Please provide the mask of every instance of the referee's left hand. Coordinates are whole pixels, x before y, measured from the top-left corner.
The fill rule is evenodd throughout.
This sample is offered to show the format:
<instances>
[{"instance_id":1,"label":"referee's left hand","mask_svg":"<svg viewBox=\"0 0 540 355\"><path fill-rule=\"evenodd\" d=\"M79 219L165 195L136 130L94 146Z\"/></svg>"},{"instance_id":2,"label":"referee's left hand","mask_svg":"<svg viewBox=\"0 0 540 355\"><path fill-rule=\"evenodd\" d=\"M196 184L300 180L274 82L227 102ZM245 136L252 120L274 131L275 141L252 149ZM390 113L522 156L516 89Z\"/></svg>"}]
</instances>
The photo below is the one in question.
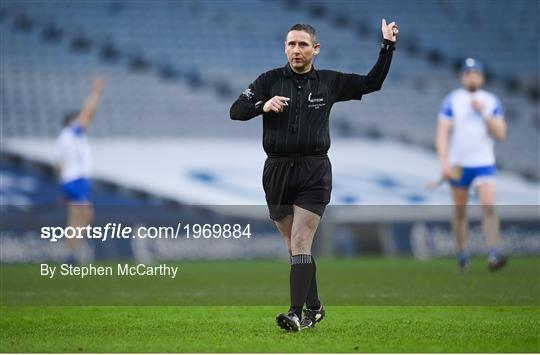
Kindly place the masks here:
<instances>
[{"instance_id":1,"label":"referee's left hand","mask_svg":"<svg viewBox=\"0 0 540 355\"><path fill-rule=\"evenodd\" d=\"M393 42L396 42L399 31L396 23L394 22L389 23L391 24L387 24L385 19L383 17L382 21L381 30L382 30L383 38L389 40Z\"/></svg>"},{"instance_id":2,"label":"referee's left hand","mask_svg":"<svg viewBox=\"0 0 540 355\"><path fill-rule=\"evenodd\" d=\"M278 113L283 112L283 107L288 105L286 102L290 100L290 98L279 96L274 96L264 104L263 108L263 112L267 113L271 111Z\"/></svg>"}]
</instances>

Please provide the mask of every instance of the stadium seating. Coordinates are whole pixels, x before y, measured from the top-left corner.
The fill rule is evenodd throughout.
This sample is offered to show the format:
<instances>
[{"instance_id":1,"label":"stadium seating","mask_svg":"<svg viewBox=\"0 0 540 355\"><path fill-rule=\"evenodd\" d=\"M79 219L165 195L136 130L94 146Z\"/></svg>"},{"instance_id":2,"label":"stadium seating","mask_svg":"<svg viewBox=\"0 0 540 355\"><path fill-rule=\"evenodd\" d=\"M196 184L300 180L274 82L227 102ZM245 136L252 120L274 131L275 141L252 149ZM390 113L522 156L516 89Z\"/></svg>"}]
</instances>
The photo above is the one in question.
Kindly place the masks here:
<instances>
[{"instance_id":1,"label":"stadium seating","mask_svg":"<svg viewBox=\"0 0 540 355\"><path fill-rule=\"evenodd\" d=\"M487 88L501 96L509 123L508 140L498 147L498 157L502 166L534 179L539 179L538 135L540 124L537 97L524 90L510 90L509 82L520 89L538 85L538 11L529 11L534 2L516 1L509 8L502 2L477 1L468 3L451 1L411 3L398 7L398 1L196 1L73 1L2 1L0 20L2 59L2 134L6 136L51 137L58 133L62 115L80 106L89 89L92 75L99 70L107 76L107 88L92 131L95 136L166 137L185 137L200 136L233 137L260 136L261 125L258 120L240 124L228 121L228 110L231 102L260 72L285 64L282 48L284 34L291 23L310 22L318 29L322 49L316 67L363 73L368 71L376 58L381 16L398 20L401 28L400 48L382 93L364 97L361 104L352 102L336 105L333 110L333 138L356 136L396 139L432 149L437 112L442 98L459 84L453 66L458 58L477 55L489 66L493 79ZM518 21L503 21L508 16L522 19ZM515 28L515 23L522 23L523 27Z\"/></svg>"}]
</instances>

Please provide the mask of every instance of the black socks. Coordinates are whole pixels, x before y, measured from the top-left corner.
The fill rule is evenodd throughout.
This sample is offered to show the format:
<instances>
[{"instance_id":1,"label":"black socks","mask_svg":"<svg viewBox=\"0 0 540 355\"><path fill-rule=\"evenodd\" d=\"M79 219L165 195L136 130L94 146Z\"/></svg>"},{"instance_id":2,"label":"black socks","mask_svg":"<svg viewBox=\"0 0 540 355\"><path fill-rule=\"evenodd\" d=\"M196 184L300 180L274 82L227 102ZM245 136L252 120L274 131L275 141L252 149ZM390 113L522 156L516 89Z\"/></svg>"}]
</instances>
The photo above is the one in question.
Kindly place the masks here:
<instances>
[{"instance_id":1,"label":"black socks","mask_svg":"<svg viewBox=\"0 0 540 355\"><path fill-rule=\"evenodd\" d=\"M313 266L313 274L310 287L307 295L306 304L307 308L313 310L317 310L319 309L321 305L320 301L318 297L317 285L316 276L316 266L315 259L311 255L311 259Z\"/></svg>"},{"instance_id":2,"label":"black socks","mask_svg":"<svg viewBox=\"0 0 540 355\"><path fill-rule=\"evenodd\" d=\"M302 308L311 290L310 289L315 272L315 265L312 261L311 255L303 254L291 256L290 285L290 290L291 306L290 311L294 311L300 320L301 318Z\"/></svg>"}]
</instances>

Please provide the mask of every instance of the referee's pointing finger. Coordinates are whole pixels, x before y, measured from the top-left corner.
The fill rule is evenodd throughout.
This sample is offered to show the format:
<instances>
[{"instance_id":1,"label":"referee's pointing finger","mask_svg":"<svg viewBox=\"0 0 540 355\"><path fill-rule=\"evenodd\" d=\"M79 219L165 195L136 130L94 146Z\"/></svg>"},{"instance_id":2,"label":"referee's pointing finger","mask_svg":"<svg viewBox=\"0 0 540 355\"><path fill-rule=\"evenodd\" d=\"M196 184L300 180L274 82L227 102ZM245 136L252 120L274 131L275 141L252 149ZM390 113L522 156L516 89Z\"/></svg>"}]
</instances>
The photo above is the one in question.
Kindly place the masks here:
<instances>
[{"instance_id":1,"label":"referee's pointing finger","mask_svg":"<svg viewBox=\"0 0 540 355\"><path fill-rule=\"evenodd\" d=\"M288 105L287 102L287 101L291 100L289 98L280 96L276 96L275 98L277 102L281 105Z\"/></svg>"}]
</instances>

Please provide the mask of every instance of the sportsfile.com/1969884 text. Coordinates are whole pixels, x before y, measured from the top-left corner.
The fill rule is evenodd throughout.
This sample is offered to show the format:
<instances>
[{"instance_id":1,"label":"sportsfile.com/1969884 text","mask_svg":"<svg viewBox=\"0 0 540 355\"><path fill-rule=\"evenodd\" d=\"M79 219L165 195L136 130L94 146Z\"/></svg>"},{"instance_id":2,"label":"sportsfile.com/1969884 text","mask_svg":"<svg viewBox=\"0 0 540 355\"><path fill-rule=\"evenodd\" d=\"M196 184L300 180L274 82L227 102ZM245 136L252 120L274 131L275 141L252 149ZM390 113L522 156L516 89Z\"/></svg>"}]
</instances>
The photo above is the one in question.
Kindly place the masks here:
<instances>
[{"instance_id":1,"label":"sportsfile.com/1969884 text","mask_svg":"<svg viewBox=\"0 0 540 355\"><path fill-rule=\"evenodd\" d=\"M193 239L232 239L251 238L250 224L184 224L180 221L175 227L169 226L139 226L135 228L118 223L108 223L102 226L70 227L57 227L45 226L41 228L41 239L47 239L53 242L63 239L96 239L104 242L110 239L176 239L180 238Z\"/></svg>"}]
</instances>

